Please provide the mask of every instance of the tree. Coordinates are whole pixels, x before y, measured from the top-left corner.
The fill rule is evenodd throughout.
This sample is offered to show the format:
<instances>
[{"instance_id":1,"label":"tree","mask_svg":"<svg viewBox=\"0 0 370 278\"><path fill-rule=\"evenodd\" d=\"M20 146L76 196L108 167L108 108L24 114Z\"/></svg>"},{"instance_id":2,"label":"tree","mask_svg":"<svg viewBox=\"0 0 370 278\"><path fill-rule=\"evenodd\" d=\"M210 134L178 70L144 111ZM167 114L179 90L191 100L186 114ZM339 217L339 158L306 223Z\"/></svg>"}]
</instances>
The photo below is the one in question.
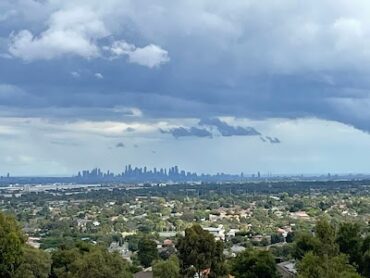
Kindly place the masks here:
<instances>
[{"instance_id":1,"label":"tree","mask_svg":"<svg viewBox=\"0 0 370 278\"><path fill-rule=\"evenodd\" d=\"M185 236L179 239L176 247L178 251L180 262L181 273L185 275L191 276L191 273L195 271L198 275L198 277L202 277L202 271L208 269L214 273L211 275L219 275L218 277L222 276L224 271L225 271L223 266L224 262L223 250L223 246L222 242L216 242L213 236L207 231L205 231L200 225L195 225L185 230Z\"/></svg>"},{"instance_id":2,"label":"tree","mask_svg":"<svg viewBox=\"0 0 370 278\"><path fill-rule=\"evenodd\" d=\"M284 242L284 237L280 234L275 233L271 235L271 244L275 244L277 243Z\"/></svg>"},{"instance_id":3,"label":"tree","mask_svg":"<svg viewBox=\"0 0 370 278\"><path fill-rule=\"evenodd\" d=\"M360 268L360 270L364 277L370 277L370 249L364 253L363 254L361 263Z\"/></svg>"},{"instance_id":4,"label":"tree","mask_svg":"<svg viewBox=\"0 0 370 278\"><path fill-rule=\"evenodd\" d=\"M211 270L209 276L207 277L212 278L214 278L226 275L227 273L227 271L225 265L225 258L223 252L224 249L223 242L219 241L216 241L216 243L214 255L211 266Z\"/></svg>"},{"instance_id":5,"label":"tree","mask_svg":"<svg viewBox=\"0 0 370 278\"><path fill-rule=\"evenodd\" d=\"M130 251L135 252L138 250L138 246L140 239L137 235L130 235L125 238L125 240L129 241L128 242L128 247Z\"/></svg>"},{"instance_id":6,"label":"tree","mask_svg":"<svg viewBox=\"0 0 370 278\"><path fill-rule=\"evenodd\" d=\"M350 278L360 278L360 275L357 274L354 267L348 263L348 261L345 255L340 255L332 257L328 256L323 256L323 257L316 255L312 252L308 252L304 257L297 265L298 277L301 278L335 278L339 277Z\"/></svg>"},{"instance_id":7,"label":"tree","mask_svg":"<svg viewBox=\"0 0 370 278\"><path fill-rule=\"evenodd\" d=\"M48 278L50 273L51 267L51 258L49 254L41 250L26 246L25 246L20 266L16 269L14 277L17 278L21 278L25 277L30 278Z\"/></svg>"},{"instance_id":8,"label":"tree","mask_svg":"<svg viewBox=\"0 0 370 278\"><path fill-rule=\"evenodd\" d=\"M110 253L102 249L96 248L82 256L77 259L71 266L71 270L74 278L128 278L132 277L127 264L118 253Z\"/></svg>"},{"instance_id":9,"label":"tree","mask_svg":"<svg viewBox=\"0 0 370 278\"><path fill-rule=\"evenodd\" d=\"M239 278L272 278L279 277L277 272L276 267L275 259L269 251L261 251L250 249L248 249L243 252L238 254L236 258L232 261L231 266L231 274Z\"/></svg>"},{"instance_id":10,"label":"tree","mask_svg":"<svg viewBox=\"0 0 370 278\"><path fill-rule=\"evenodd\" d=\"M360 228L357 224L345 223L341 224L336 235L336 231L326 218L321 218L316 225L316 237L310 236L311 237L308 241L309 236L304 240L298 238L295 247L306 247L300 249L296 248L295 256L300 260L297 265L298 277L303 278L325 278L346 277L356 278L361 276L356 271L357 266L364 276L367 277L366 266L367 264L364 249L366 249L366 238L363 242L361 238ZM314 244L302 244L305 242L314 242L318 241ZM305 256L301 257L302 253Z\"/></svg>"},{"instance_id":11,"label":"tree","mask_svg":"<svg viewBox=\"0 0 370 278\"><path fill-rule=\"evenodd\" d=\"M290 208L289 209L290 212L296 212L302 210L304 207L304 203L302 201L298 200L294 200L294 201Z\"/></svg>"},{"instance_id":12,"label":"tree","mask_svg":"<svg viewBox=\"0 0 370 278\"><path fill-rule=\"evenodd\" d=\"M293 257L297 259L302 259L307 252L317 250L320 243L317 238L316 238L312 235L308 233L301 233L296 236L296 238L294 243L293 252Z\"/></svg>"},{"instance_id":13,"label":"tree","mask_svg":"<svg viewBox=\"0 0 370 278\"><path fill-rule=\"evenodd\" d=\"M359 269L363 276L366 277L370 277L370 235L369 235L362 241L361 252L362 256L360 266L359 264Z\"/></svg>"},{"instance_id":14,"label":"tree","mask_svg":"<svg viewBox=\"0 0 370 278\"><path fill-rule=\"evenodd\" d=\"M178 278L179 276L180 269L179 262L178 258L175 256L171 256L168 260L164 261L157 261L157 262L153 264L153 277L156 278Z\"/></svg>"},{"instance_id":15,"label":"tree","mask_svg":"<svg viewBox=\"0 0 370 278\"><path fill-rule=\"evenodd\" d=\"M339 246L339 251L349 256L349 261L351 264L360 265L362 260L361 247L362 243L360 227L357 223L341 223L337 235L336 242Z\"/></svg>"},{"instance_id":16,"label":"tree","mask_svg":"<svg viewBox=\"0 0 370 278\"><path fill-rule=\"evenodd\" d=\"M0 277L6 278L8 277L12 277L22 261L23 250L23 246L25 242L25 238L15 219L13 217L0 213Z\"/></svg>"},{"instance_id":17,"label":"tree","mask_svg":"<svg viewBox=\"0 0 370 278\"><path fill-rule=\"evenodd\" d=\"M277 245L269 247L269 251L276 257L282 258L284 260L289 260L291 259L291 255L293 251L293 245L289 244L283 244L285 245L277 246Z\"/></svg>"},{"instance_id":18,"label":"tree","mask_svg":"<svg viewBox=\"0 0 370 278\"><path fill-rule=\"evenodd\" d=\"M318 220L316 224L316 236L320 243L320 247L316 251L322 255L326 255L333 256L338 255L339 251L339 247L338 246L335 242L336 238L336 233L335 228L331 225L327 219L323 217Z\"/></svg>"},{"instance_id":19,"label":"tree","mask_svg":"<svg viewBox=\"0 0 370 278\"><path fill-rule=\"evenodd\" d=\"M292 243L294 240L295 236L294 232L288 232L286 238L286 242L288 243Z\"/></svg>"},{"instance_id":20,"label":"tree","mask_svg":"<svg viewBox=\"0 0 370 278\"><path fill-rule=\"evenodd\" d=\"M170 258L170 257L176 253L176 249L172 246L169 246L164 248L159 252L159 256L162 260L166 260Z\"/></svg>"},{"instance_id":21,"label":"tree","mask_svg":"<svg viewBox=\"0 0 370 278\"><path fill-rule=\"evenodd\" d=\"M73 247L65 249L61 249L55 252L52 257L53 261L52 268L52 273L51 277L66 278L131 278L132 276L129 268L129 264L117 253L110 253L104 248L85 243L80 243Z\"/></svg>"},{"instance_id":22,"label":"tree","mask_svg":"<svg viewBox=\"0 0 370 278\"><path fill-rule=\"evenodd\" d=\"M139 259L141 264L145 267L149 267L154 260L158 259L158 257L157 244L152 240L145 238L140 241L139 240L138 249L138 257Z\"/></svg>"}]
</instances>

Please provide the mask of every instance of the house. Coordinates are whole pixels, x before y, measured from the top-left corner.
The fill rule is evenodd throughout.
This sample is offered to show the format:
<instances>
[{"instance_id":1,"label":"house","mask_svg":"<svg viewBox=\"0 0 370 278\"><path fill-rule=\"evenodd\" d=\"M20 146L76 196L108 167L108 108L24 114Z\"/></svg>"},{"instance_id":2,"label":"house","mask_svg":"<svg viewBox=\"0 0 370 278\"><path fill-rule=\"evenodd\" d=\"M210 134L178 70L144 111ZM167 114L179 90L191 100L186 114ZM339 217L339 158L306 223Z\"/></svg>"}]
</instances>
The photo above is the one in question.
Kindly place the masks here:
<instances>
[{"instance_id":1,"label":"house","mask_svg":"<svg viewBox=\"0 0 370 278\"><path fill-rule=\"evenodd\" d=\"M100 222L98 221L93 221L92 225L93 224L95 226L100 226Z\"/></svg>"},{"instance_id":2,"label":"house","mask_svg":"<svg viewBox=\"0 0 370 278\"><path fill-rule=\"evenodd\" d=\"M298 212L291 213L291 216L294 218L299 219L303 219L308 220L310 218L308 214L304 211L296 211Z\"/></svg>"},{"instance_id":3,"label":"house","mask_svg":"<svg viewBox=\"0 0 370 278\"><path fill-rule=\"evenodd\" d=\"M240 230L238 229L230 229L228 233L227 234L227 235L230 239L230 237L235 237L236 233L240 232Z\"/></svg>"},{"instance_id":4,"label":"house","mask_svg":"<svg viewBox=\"0 0 370 278\"><path fill-rule=\"evenodd\" d=\"M173 241L169 239L165 239L167 240L164 240L162 245L165 247L172 246L173 246Z\"/></svg>"},{"instance_id":5,"label":"house","mask_svg":"<svg viewBox=\"0 0 370 278\"><path fill-rule=\"evenodd\" d=\"M205 230L209 232L214 236L216 240L225 240L225 228L224 230L223 225L219 225L217 228L211 227L207 227L202 229Z\"/></svg>"}]
</instances>

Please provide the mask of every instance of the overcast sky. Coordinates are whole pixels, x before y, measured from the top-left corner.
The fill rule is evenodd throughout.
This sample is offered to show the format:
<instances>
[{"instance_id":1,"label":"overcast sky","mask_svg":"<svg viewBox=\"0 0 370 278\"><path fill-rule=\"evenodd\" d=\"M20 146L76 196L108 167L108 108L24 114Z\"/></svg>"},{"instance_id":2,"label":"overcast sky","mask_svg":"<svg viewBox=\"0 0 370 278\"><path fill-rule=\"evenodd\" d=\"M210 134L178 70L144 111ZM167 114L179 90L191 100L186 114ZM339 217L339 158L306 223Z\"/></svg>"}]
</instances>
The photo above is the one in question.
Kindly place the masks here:
<instances>
[{"instance_id":1,"label":"overcast sky","mask_svg":"<svg viewBox=\"0 0 370 278\"><path fill-rule=\"evenodd\" d=\"M198 172L261 173L370 173L370 2L366 0L319 0L303 1L281 0L240 0L230 1L196 0L172 1L162 0L0 0L0 175L9 172L14 175L70 175L81 169L96 167L118 171L126 164L166 167L174 165Z\"/></svg>"}]
</instances>

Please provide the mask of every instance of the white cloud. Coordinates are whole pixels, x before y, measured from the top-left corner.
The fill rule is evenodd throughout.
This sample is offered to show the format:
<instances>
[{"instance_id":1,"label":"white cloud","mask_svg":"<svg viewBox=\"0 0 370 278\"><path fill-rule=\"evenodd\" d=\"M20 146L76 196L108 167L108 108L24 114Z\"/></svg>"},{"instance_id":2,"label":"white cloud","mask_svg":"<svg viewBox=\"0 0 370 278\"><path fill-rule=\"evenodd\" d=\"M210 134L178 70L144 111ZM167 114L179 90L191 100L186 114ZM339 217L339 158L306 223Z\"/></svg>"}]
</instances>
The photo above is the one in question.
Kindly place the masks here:
<instances>
[{"instance_id":1,"label":"white cloud","mask_svg":"<svg viewBox=\"0 0 370 278\"><path fill-rule=\"evenodd\" d=\"M110 50L114 55L119 56L124 55L128 55L132 52L135 51L136 47L132 44L130 44L125 41L114 41L111 47L107 47L103 48L106 50Z\"/></svg>"},{"instance_id":2,"label":"white cloud","mask_svg":"<svg viewBox=\"0 0 370 278\"><path fill-rule=\"evenodd\" d=\"M100 4L96 1L84 1L80 0L72 3L56 2L47 4L52 11L49 17L44 24L48 28L37 35L29 29L25 29L18 32L13 32L10 36L8 51L13 57L21 58L26 61L43 60L49 60L61 57L67 55L73 55L82 57L88 59L100 57L101 53L100 41L110 35L114 34L117 28L111 21L119 20L123 17L130 18L129 12L117 12L117 7L122 7L126 4L113 0L108 2L106 6ZM169 61L168 52L155 44L150 44L140 49L133 44L129 44L123 41L118 41L109 49L114 56L128 55L128 62L145 66L151 68L157 67ZM128 6L131 1L127 1Z\"/></svg>"},{"instance_id":3,"label":"white cloud","mask_svg":"<svg viewBox=\"0 0 370 278\"><path fill-rule=\"evenodd\" d=\"M120 114L125 115L133 117L141 117L143 116L143 112L138 108L132 107L128 108L128 107L117 106L113 108L113 112L118 113L122 113Z\"/></svg>"},{"instance_id":4,"label":"white cloud","mask_svg":"<svg viewBox=\"0 0 370 278\"><path fill-rule=\"evenodd\" d=\"M170 59L167 51L163 49L156 45L151 44L142 48L136 48L135 51L131 52L129 55L129 61L132 63L137 63L137 64L149 67L149 68L158 67L162 64L169 62Z\"/></svg>"},{"instance_id":5,"label":"white cloud","mask_svg":"<svg viewBox=\"0 0 370 278\"><path fill-rule=\"evenodd\" d=\"M71 73L72 77L75 78L79 78L80 76L80 74L78 72L74 71L72 72Z\"/></svg>"},{"instance_id":6,"label":"white cloud","mask_svg":"<svg viewBox=\"0 0 370 278\"><path fill-rule=\"evenodd\" d=\"M13 33L10 38L11 40L9 48L9 52L14 56L25 60L30 61L41 59L48 60L68 54L80 56L87 58L99 57L100 51L96 41L110 34L104 24L99 18L97 14L90 9L86 8L75 8L70 10L61 10L52 14L48 23L48 29L37 36L28 30L23 30L17 33Z\"/></svg>"},{"instance_id":7,"label":"white cloud","mask_svg":"<svg viewBox=\"0 0 370 278\"><path fill-rule=\"evenodd\" d=\"M170 58L167 51L156 45L152 44L146 46L141 48L134 45L130 44L125 41L115 41L110 48L105 46L105 50L110 50L113 55L118 56L128 56L128 62L137 64L151 68L159 67L161 65L166 63L170 61Z\"/></svg>"},{"instance_id":8,"label":"white cloud","mask_svg":"<svg viewBox=\"0 0 370 278\"><path fill-rule=\"evenodd\" d=\"M104 78L102 74L100 73L95 73L94 75L96 79L103 79Z\"/></svg>"}]
</instances>

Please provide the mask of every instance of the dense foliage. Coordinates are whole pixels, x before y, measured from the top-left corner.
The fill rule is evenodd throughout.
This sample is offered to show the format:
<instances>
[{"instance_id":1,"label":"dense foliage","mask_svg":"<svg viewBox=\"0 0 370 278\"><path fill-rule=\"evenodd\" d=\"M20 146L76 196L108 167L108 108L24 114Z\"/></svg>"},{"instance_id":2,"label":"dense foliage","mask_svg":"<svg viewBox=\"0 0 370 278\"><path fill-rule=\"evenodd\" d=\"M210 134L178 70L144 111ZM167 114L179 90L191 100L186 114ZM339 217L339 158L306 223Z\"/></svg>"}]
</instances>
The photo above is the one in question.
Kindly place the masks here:
<instances>
[{"instance_id":1,"label":"dense foliage","mask_svg":"<svg viewBox=\"0 0 370 278\"><path fill-rule=\"evenodd\" d=\"M322 218L317 222L315 230L315 235L305 234L298 237L295 243L295 247L294 256L299 259L298 268L299 277L304 278L324 278L347 277L361 277L361 273L365 277L369 277L368 267L369 263L367 255L370 250L368 243L368 238L362 239L360 229L357 223L341 223L338 230L325 218Z\"/></svg>"},{"instance_id":2,"label":"dense foliage","mask_svg":"<svg viewBox=\"0 0 370 278\"><path fill-rule=\"evenodd\" d=\"M274 262L290 262L296 267L299 277L307 278L356 277L370 277L370 240L369 231L370 202L369 185L365 182L266 182L261 183L146 186L128 190L115 185L100 188L96 190L84 190L76 188L25 193L16 198L0 196L0 210L7 214L0 213L0 277L52 277L130 277L137 272L151 266L155 277L192 277L196 274L203 277L225 277L229 274L239 277L275 277L282 267ZM41 245L39 250L25 244L28 236L36 238ZM220 227L223 231L223 238L216 238L205 230Z\"/></svg>"},{"instance_id":3,"label":"dense foliage","mask_svg":"<svg viewBox=\"0 0 370 278\"><path fill-rule=\"evenodd\" d=\"M179 276L180 270L179 261L177 257L175 256L171 256L168 260L162 261L158 261L153 264L153 276L157 278L178 278Z\"/></svg>"},{"instance_id":4,"label":"dense foliage","mask_svg":"<svg viewBox=\"0 0 370 278\"><path fill-rule=\"evenodd\" d=\"M198 277L201 277L201 273L204 271L208 272L208 268L212 276L219 277L225 274L224 264L223 249L222 242L218 241L216 242L213 236L199 225L195 225L185 230L185 237L180 238L176 247L178 251L178 255L180 260L181 273L190 277L194 276L194 272L198 274Z\"/></svg>"},{"instance_id":5,"label":"dense foliage","mask_svg":"<svg viewBox=\"0 0 370 278\"><path fill-rule=\"evenodd\" d=\"M5 278L14 276L17 269L22 262L23 258L23 246L25 239L22 233L20 228L13 217L0 213L0 276Z\"/></svg>"}]
</instances>

